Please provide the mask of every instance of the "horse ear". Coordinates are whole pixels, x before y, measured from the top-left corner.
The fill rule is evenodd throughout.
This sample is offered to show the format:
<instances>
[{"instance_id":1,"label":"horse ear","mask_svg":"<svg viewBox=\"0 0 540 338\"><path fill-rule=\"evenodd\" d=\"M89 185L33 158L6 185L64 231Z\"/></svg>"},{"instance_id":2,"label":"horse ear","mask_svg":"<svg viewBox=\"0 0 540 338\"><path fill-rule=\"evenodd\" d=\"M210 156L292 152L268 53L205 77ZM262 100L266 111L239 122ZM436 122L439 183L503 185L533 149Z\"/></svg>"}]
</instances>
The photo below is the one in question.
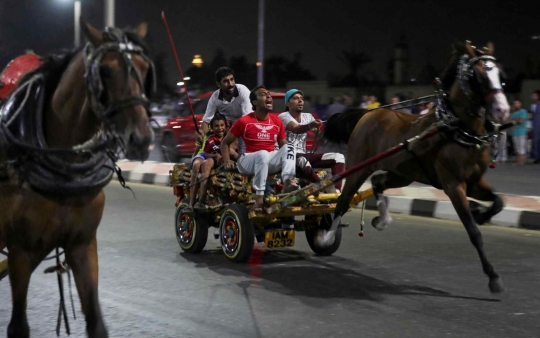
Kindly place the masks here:
<instances>
[{"instance_id":1,"label":"horse ear","mask_svg":"<svg viewBox=\"0 0 540 338\"><path fill-rule=\"evenodd\" d=\"M91 25L89 24L81 17L80 20L80 27L83 34L86 39L95 47L99 46L103 41L103 36L101 32L97 29Z\"/></svg>"},{"instance_id":2,"label":"horse ear","mask_svg":"<svg viewBox=\"0 0 540 338\"><path fill-rule=\"evenodd\" d=\"M141 22L135 29L137 34L140 38L144 38L147 34L148 28L148 24L145 20L144 22Z\"/></svg>"},{"instance_id":3,"label":"horse ear","mask_svg":"<svg viewBox=\"0 0 540 338\"><path fill-rule=\"evenodd\" d=\"M489 55L493 55L494 51L494 44L492 42L488 42L487 45L487 49L486 53Z\"/></svg>"},{"instance_id":4,"label":"horse ear","mask_svg":"<svg viewBox=\"0 0 540 338\"><path fill-rule=\"evenodd\" d=\"M467 54L471 57L476 57L476 53L475 53L470 41L467 40L465 44L465 48L467 52Z\"/></svg>"}]
</instances>

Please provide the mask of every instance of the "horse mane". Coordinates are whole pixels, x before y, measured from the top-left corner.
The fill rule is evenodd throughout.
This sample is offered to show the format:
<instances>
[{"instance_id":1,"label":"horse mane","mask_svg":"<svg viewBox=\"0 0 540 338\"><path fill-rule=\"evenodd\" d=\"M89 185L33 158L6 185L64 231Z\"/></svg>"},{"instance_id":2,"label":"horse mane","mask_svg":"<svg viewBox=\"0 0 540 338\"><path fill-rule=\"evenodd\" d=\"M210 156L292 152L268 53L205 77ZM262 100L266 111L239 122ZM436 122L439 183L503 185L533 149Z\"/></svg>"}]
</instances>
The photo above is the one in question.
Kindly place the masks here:
<instances>
[{"instance_id":1,"label":"horse mane","mask_svg":"<svg viewBox=\"0 0 540 338\"><path fill-rule=\"evenodd\" d=\"M447 65L443 71L441 75L441 80L443 87L448 90L456 78L457 74L457 66L459 62L461 54L456 50L454 50L447 60Z\"/></svg>"},{"instance_id":2,"label":"horse mane","mask_svg":"<svg viewBox=\"0 0 540 338\"><path fill-rule=\"evenodd\" d=\"M62 77L64 72L73 59L82 49L82 47L80 47L70 51L64 51L58 54L50 54L42 57L43 64L35 70L24 75L18 83L21 84L32 78L34 75L43 74L44 78L45 96L45 102L48 102L54 93Z\"/></svg>"},{"instance_id":3,"label":"horse mane","mask_svg":"<svg viewBox=\"0 0 540 338\"><path fill-rule=\"evenodd\" d=\"M356 125L363 115L364 116L368 110L363 109L353 108L349 108L343 112L335 114L328 119L325 124L324 129L323 137L327 140L331 142L340 143L347 143Z\"/></svg>"}]
</instances>

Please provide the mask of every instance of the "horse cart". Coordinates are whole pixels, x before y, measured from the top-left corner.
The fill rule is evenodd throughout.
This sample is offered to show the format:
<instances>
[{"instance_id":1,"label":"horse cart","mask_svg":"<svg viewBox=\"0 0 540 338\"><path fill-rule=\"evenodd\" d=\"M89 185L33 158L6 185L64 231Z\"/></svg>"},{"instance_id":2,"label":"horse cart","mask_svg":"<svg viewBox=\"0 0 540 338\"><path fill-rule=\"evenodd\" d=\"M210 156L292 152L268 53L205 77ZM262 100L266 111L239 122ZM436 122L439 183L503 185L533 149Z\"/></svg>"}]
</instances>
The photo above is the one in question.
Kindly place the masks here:
<instances>
[{"instance_id":1,"label":"horse cart","mask_svg":"<svg viewBox=\"0 0 540 338\"><path fill-rule=\"evenodd\" d=\"M325 193L322 188L332 184L330 179L323 179L320 184L312 184L292 194L281 194L282 184L279 175L269 175L265 195L265 206L267 211L255 212L248 210L253 201L252 177L235 171L215 171L211 173L205 210L196 209L192 212L185 212L189 202L189 189L191 174L188 164L183 163L174 165L170 173L170 181L176 198L175 229L178 242L182 250L189 253L200 253L206 245L209 227L215 227L218 231L214 236L219 239L223 252L228 259L235 262L244 262L249 259L255 242L263 242L266 249L294 247L297 232L304 231L309 245L316 254L324 256L330 255L338 250L341 240L341 228L348 225L340 223L334 242L330 245L320 245L315 239L318 230L329 228L332 223L331 215L335 208L339 193ZM356 204L372 195L372 189L357 193L351 204ZM320 170L319 177L327 177L327 171Z\"/></svg>"}]
</instances>

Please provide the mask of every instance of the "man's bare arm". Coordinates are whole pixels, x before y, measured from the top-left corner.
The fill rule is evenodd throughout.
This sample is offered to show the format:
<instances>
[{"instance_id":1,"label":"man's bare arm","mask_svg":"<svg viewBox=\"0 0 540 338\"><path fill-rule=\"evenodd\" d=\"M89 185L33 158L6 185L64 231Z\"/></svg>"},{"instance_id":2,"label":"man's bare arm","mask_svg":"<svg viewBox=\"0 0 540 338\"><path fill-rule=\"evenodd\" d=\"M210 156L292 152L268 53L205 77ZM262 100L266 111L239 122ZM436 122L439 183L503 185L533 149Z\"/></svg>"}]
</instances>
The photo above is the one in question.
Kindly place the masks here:
<instances>
[{"instance_id":1,"label":"man's bare arm","mask_svg":"<svg viewBox=\"0 0 540 338\"><path fill-rule=\"evenodd\" d=\"M238 138L229 132L224 137L220 146L221 152L221 154L225 168L234 168L234 162L231 161L230 156L230 145Z\"/></svg>"},{"instance_id":2,"label":"man's bare arm","mask_svg":"<svg viewBox=\"0 0 540 338\"><path fill-rule=\"evenodd\" d=\"M203 121L201 125L202 135L206 135L209 129L209 124Z\"/></svg>"},{"instance_id":3,"label":"man's bare arm","mask_svg":"<svg viewBox=\"0 0 540 338\"><path fill-rule=\"evenodd\" d=\"M293 121L289 122L286 127L286 130L293 132L295 134L301 134L306 133L310 130L316 128L317 128L322 124L322 120L315 120L309 123L310 124L302 125L298 124Z\"/></svg>"}]
</instances>

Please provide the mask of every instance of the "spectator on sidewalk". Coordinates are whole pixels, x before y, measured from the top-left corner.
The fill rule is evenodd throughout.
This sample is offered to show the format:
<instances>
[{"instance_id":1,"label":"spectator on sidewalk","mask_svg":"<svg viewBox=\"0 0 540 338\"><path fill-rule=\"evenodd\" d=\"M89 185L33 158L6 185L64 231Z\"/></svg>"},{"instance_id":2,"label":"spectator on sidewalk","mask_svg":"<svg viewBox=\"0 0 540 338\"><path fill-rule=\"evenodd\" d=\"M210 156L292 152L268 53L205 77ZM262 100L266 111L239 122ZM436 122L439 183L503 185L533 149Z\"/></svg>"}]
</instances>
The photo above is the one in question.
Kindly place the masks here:
<instances>
[{"instance_id":1,"label":"spectator on sidewalk","mask_svg":"<svg viewBox=\"0 0 540 338\"><path fill-rule=\"evenodd\" d=\"M517 161L516 165L521 166L525 164L527 149L527 126L528 114L526 110L522 108L522 102L519 100L514 100L512 107L512 112L510 116L510 120L515 120L518 124L512 128L512 136L514 147L517 157Z\"/></svg>"},{"instance_id":2,"label":"spectator on sidewalk","mask_svg":"<svg viewBox=\"0 0 540 338\"><path fill-rule=\"evenodd\" d=\"M344 104L343 103L343 97L342 95L338 95L333 98L333 101L328 108L327 112L326 119L329 119L332 115L337 114L343 112L346 108Z\"/></svg>"},{"instance_id":3,"label":"spectator on sidewalk","mask_svg":"<svg viewBox=\"0 0 540 338\"><path fill-rule=\"evenodd\" d=\"M532 142L531 157L534 161L532 162L536 164L540 163L540 104L539 100L540 94L540 89L531 94L532 103L530 107L529 113L529 117L532 121Z\"/></svg>"},{"instance_id":4,"label":"spectator on sidewalk","mask_svg":"<svg viewBox=\"0 0 540 338\"><path fill-rule=\"evenodd\" d=\"M507 135L506 131L501 131L498 136L497 145L497 150L496 163L500 165L504 165L506 162L508 158L507 149L506 142L507 144Z\"/></svg>"},{"instance_id":5,"label":"spectator on sidewalk","mask_svg":"<svg viewBox=\"0 0 540 338\"><path fill-rule=\"evenodd\" d=\"M362 109L367 109L367 107L369 103L369 99L368 95L363 95L362 98L359 108Z\"/></svg>"},{"instance_id":6,"label":"spectator on sidewalk","mask_svg":"<svg viewBox=\"0 0 540 338\"><path fill-rule=\"evenodd\" d=\"M369 103L367 106L367 108L368 110L375 109L379 108L381 106L380 102L377 101L377 97L374 95L370 95L369 98Z\"/></svg>"}]
</instances>

